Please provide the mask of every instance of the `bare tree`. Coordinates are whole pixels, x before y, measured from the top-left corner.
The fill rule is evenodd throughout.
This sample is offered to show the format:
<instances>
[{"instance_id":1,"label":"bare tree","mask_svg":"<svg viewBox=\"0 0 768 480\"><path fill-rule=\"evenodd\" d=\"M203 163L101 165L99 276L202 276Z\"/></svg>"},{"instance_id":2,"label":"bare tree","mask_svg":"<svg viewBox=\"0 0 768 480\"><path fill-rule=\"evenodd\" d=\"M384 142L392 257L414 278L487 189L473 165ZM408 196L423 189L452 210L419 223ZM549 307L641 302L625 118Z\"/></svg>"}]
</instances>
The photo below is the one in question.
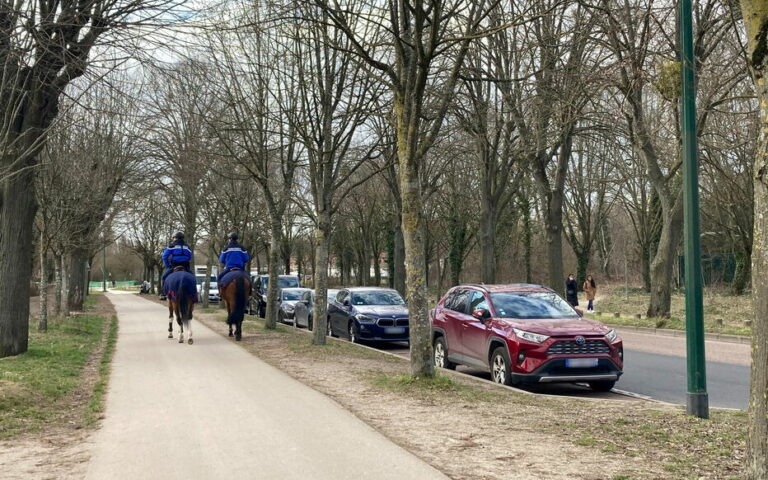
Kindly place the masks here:
<instances>
[{"instance_id":1,"label":"bare tree","mask_svg":"<svg viewBox=\"0 0 768 480\"><path fill-rule=\"evenodd\" d=\"M31 239L36 208L34 184L34 170L49 127L59 111L59 100L65 89L73 80L84 75L88 67L91 50L100 45L129 45L125 36L138 21L159 24L161 14L169 18L175 1L162 0L145 2L96 0L89 2L54 2L47 0L35 0L24 2L0 2L0 62L3 66L3 75L0 81L0 98L4 99L0 119L0 261L4 271L14 273L0 278L0 302L3 306L0 316L0 358L25 352L28 346L29 282L31 275L31 242L16 242L17 238Z\"/></svg>"},{"instance_id":2,"label":"bare tree","mask_svg":"<svg viewBox=\"0 0 768 480\"><path fill-rule=\"evenodd\" d=\"M83 300L87 290L87 265L99 245L104 223L109 224L114 213L112 203L130 170L134 169L137 161L135 127L128 115L132 108L127 99L114 90L105 86L93 89L80 99L80 104L67 110L62 120L51 133L42 157L43 162L38 191L41 212L40 219L50 238L46 248L52 243L57 254L62 257L64 281L65 312L82 309Z\"/></svg>"},{"instance_id":3,"label":"bare tree","mask_svg":"<svg viewBox=\"0 0 768 480\"><path fill-rule=\"evenodd\" d=\"M298 2L297 7L303 19L309 21L309 29L304 24L293 31L301 104L299 109L285 112L294 124L307 154L306 183L313 202L304 209L315 222L315 263L313 267L315 298L313 317L319 320L327 318L327 274L332 223L341 203L354 188L367 179L368 172L360 169L376 154L377 139L367 142L361 141L360 129L372 114L383 89L350 52L354 48L349 38L329 25L328 12L308 2ZM315 321L313 344L326 344L326 321ZM367 249L363 249L362 256L368 255Z\"/></svg>"},{"instance_id":4,"label":"bare tree","mask_svg":"<svg viewBox=\"0 0 768 480\"><path fill-rule=\"evenodd\" d=\"M284 123L281 113L291 109L300 108L300 96L295 80L296 71L280 41L283 25L270 17L269 5L258 4L247 10L248 14L236 19L230 19L225 12L223 21L233 21L232 29L213 31L208 40L216 53L211 60L217 75L217 99L227 111L213 126L218 141L230 159L241 166L259 187L264 197L269 219L269 258L268 265L270 278L267 295L266 328L273 329L277 322L278 284L278 272L283 234L284 215L291 200L295 174L301 158L301 150L293 122Z\"/></svg>"},{"instance_id":5,"label":"bare tree","mask_svg":"<svg viewBox=\"0 0 768 480\"><path fill-rule=\"evenodd\" d=\"M434 372L426 290L421 186L419 182L427 153L435 141L452 98L460 70L472 38L476 36L487 13L487 1L474 2L433 0L425 1L390 1L387 7L371 5L364 16L347 15L348 5L344 2L316 0L316 4L327 12L331 22L349 38L361 59L383 75L391 90L393 106L393 121L396 133L405 253L407 299L409 306L411 344L411 374L432 376ZM377 31L376 40L386 39L391 49L385 52L370 43L370 37L360 32ZM388 31L389 38L382 37L381 27ZM349 18L354 18L359 24L351 24Z\"/></svg>"}]
</instances>

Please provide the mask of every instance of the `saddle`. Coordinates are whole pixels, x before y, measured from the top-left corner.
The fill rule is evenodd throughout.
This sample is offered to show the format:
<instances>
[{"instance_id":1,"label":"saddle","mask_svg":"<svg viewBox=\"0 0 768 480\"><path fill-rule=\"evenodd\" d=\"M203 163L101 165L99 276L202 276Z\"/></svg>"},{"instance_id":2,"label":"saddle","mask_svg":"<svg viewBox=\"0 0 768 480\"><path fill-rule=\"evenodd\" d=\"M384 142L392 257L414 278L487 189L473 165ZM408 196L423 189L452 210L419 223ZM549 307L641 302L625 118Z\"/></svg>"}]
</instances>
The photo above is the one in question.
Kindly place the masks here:
<instances>
[{"instance_id":1,"label":"saddle","mask_svg":"<svg viewBox=\"0 0 768 480\"><path fill-rule=\"evenodd\" d=\"M181 265L173 267L172 272L186 271L184 270L186 270L185 266Z\"/></svg>"}]
</instances>

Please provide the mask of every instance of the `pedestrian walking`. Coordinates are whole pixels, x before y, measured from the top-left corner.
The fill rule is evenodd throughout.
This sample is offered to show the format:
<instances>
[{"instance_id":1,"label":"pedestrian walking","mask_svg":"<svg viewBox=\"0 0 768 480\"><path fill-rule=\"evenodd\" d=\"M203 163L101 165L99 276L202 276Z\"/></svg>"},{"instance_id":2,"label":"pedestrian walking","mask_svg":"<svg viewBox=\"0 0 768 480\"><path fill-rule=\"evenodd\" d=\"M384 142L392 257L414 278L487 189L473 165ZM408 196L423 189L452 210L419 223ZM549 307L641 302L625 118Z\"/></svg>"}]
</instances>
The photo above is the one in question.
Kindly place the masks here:
<instances>
[{"instance_id":1,"label":"pedestrian walking","mask_svg":"<svg viewBox=\"0 0 768 480\"><path fill-rule=\"evenodd\" d=\"M574 277L574 274L570 273L565 283L566 289L566 299L569 304L574 307L579 306L578 300L577 287L578 289L577 283Z\"/></svg>"},{"instance_id":2,"label":"pedestrian walking","mask_svg":"<svg viewBox=\"0 0 768 480\"><path fill-rule=\"evenodd\" d=\"M597 287L592 275L588 275L583 285L583 289L585 293L586 298L588 302L587 311L590 312L594 312L594 302L596 294Z\"/></svg>"}]
</instances>

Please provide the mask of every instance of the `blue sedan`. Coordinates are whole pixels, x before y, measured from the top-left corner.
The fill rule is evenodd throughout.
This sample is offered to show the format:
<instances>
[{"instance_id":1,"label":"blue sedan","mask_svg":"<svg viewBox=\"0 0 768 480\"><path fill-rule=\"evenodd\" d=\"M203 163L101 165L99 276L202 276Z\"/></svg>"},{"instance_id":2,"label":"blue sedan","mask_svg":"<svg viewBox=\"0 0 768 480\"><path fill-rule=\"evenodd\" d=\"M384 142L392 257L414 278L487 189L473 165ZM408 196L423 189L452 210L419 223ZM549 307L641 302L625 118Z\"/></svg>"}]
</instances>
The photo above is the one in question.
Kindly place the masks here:
<instances>
[{"instance_id":1,"label":"blue sedan","mask_svg":"<svg viewBox=\"0 0 768 480\"><path fill-rule=\"evenodd\" d=\"M362 341L409 341L409 329L408 310L404 300L396 290L386 288L370 287L353 287L339 290L335 300L328 305L328 323L330 336L343 336L355 343Z\"/></svg>"}]
</instances>

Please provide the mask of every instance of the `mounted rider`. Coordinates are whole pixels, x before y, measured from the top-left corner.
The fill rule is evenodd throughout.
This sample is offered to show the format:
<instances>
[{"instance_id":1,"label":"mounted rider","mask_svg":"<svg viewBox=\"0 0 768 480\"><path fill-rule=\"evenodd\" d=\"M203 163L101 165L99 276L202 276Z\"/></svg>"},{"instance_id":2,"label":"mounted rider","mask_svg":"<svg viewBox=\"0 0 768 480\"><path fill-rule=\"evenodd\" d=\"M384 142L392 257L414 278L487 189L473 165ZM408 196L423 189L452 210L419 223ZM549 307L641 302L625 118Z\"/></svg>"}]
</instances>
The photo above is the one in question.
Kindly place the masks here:
<instances>
[{"instance_id":1,"label":"mounted rider","mask_svg":"<svg viewBox=\"0 0 768 480\"><path fill-rule=\"evenodd\" d=\"M191 267L193 255L191 250L184 240L184 234L178 231L174 236L174 241L162 252L162 260L165 267L165 270L162 276L163 283L165 283L166 277L177 267L183 267L188 272L192 272Z\"/></svg>"},{"instance_id":2,"label":"mounted rider","mask_svg":"<svg viewBox=\"0 0 768 480\"><path fill-rule=\"evenodd\" d=\"M223 286L222 281L229 272L236 270L245 271L246 264L250 261L250 257L246 249L238 241L238 237L237 233L233 232L227 236L229 242L222 251L219 258L220 263L224 265L224 269L218 274L217 281L221 289Z\"/></svg>"}]
</instances>

